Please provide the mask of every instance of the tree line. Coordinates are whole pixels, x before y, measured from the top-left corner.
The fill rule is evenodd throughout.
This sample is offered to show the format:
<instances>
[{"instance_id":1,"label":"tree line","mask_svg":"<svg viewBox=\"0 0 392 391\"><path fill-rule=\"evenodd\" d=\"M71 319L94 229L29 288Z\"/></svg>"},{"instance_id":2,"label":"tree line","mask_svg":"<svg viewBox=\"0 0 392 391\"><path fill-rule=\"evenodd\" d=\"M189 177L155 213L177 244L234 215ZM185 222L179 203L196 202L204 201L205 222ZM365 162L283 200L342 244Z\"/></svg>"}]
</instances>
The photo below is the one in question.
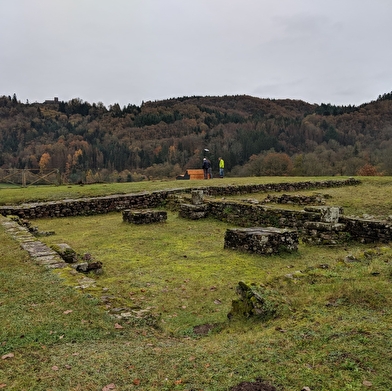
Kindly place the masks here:
<instances>
[{"instance_id":1,"label":"tree line","mask_svg":"<svg viewBox=\"0 0 392 391\"><path fill-rule=\"evenodd\" d=\"M392 92L379 96L377 100L358 106L336 106L329 104L316 105L297 100L262 99L244 95L213 97L190 96L121 107L118 103L107 107L100 102L91 104L78 98L66 102L62 101L45 103L21 103L15 96L0 96L0 169L58 169L66 182L92 181L135 181L150 178L172 178L190 168L200 168L206 148L214 170L218 169L218 157L224 157L226 176L279 175L392 175Z\"/></svg>"}]
</instances>

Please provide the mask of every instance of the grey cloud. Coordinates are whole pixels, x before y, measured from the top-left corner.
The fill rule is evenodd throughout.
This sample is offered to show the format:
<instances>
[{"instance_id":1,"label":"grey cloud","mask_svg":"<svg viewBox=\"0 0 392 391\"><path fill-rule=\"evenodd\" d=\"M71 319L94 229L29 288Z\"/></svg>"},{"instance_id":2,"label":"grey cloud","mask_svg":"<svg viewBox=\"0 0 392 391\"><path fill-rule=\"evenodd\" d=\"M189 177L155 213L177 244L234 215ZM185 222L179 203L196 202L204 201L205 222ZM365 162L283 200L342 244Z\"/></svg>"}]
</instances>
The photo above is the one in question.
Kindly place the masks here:
<instances>
[{"instance_id":1,"label":"grey cloud","mask_svg":"<svg viewBox=\"0 0 392 391\"><path fill-rule=\"evenodd\" d=\"M2 80L0 94L11 95L15 92L21 100L42 101L57 94L62 101L77 97L90 102L101 101L107 105L117 102L123 105L130 103L140 104L142 100L152 100L187 95L214 95L247 94L261 97L302 99L311 102L329 102L337 104L360 104L392 90L391 53L388 42L392 34L392 3L388 0L330 0L326 2L310 0L242 0L198 0L186 2L182 0L118 0L111 2L103 0L68 0L64 2L54 2L50 0L14 0L3 3L0 18L0 35L7 38L0 41L0 75L7 75Z\"/></svg>"}]
</instances>

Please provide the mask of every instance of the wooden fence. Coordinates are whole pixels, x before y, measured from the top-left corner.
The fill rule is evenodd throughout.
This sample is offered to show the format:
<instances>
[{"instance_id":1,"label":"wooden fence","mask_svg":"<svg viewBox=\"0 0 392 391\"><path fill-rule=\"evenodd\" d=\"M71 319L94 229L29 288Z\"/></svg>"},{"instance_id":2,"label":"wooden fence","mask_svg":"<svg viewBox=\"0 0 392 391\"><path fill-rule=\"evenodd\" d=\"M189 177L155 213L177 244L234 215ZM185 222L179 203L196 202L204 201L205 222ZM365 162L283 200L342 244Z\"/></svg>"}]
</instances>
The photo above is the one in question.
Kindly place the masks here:
<instances>
[{"instance_id":1,"label":"wooden fence","mask_svg":"<svg viewBox=\"0 0 392 391\"><path fill-rule=\"evenodd\" d=\"M58 169L52 170L26 169L16 169L0 169L0 183L6 183L24 187L35 185L53 184L57 185L61 185L61 177L60 173Z\"/></svg>"}]
</instances>

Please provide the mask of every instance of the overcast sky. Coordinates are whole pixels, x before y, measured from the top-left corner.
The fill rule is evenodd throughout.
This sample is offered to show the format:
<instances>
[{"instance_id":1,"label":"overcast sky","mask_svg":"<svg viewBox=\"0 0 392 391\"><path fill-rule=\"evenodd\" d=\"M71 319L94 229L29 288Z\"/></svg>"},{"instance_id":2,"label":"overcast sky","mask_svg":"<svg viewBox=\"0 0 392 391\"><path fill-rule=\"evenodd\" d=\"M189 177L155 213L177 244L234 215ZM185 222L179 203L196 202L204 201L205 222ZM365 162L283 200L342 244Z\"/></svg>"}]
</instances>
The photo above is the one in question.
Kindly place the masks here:
<instances>
[{"instance_id":1,"label":"overcast sky","mask_svg":"<svg viewBox=\"0 0 392 391\"><path fill-rule=\"evenodd\" d=\"M144 101L196 95L213 96L244 94L262 98L281 98L300 99L310 103L330 103L338 105L357 105L377 99L379 95L392 91L392 0L0 0L0 95L15 95L23 102L41 102L56 96L63 101L79 98L90 103L102 102L107 106L115 103L139 105Z\"/></svg>"}]
</instances>

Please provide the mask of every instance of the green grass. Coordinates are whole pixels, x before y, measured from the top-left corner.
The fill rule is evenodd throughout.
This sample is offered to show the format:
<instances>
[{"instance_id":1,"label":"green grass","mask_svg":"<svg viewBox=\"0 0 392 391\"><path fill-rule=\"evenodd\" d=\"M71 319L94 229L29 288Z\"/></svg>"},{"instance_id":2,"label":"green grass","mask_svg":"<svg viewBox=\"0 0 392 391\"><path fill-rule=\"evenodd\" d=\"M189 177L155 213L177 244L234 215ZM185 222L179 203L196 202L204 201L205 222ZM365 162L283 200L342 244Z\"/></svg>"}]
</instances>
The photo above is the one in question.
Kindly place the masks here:
<instances>
[{"instance_id":1,"label":"green grass","mask_svg":"<svg viewBox=\"0 0 392 391\"><path fill-rule=\"evenodd\" d=\"M123 222L120 213L98 216L37 220L32 223L45 231L54 230L56 235L41 239L50 244L66 242L81 254L88 252L104 264L104 274L95 277L98 286L82 291L74 289L80 277L67 268L53 273L33 264L0 227L0 356L13 352L14 357L0 360L0 382L5 390L101 390L113 382L118 390L227 390L238 383L262 378L281 390L294 391L306 386L313 390L342 391L366 389L370 381L372 390L384 391L392 388L390 351L392 347L392 260L392 250L389 245L367 246L356 244L333 248L300 246L298 252L269 258L223 250L223 236L228 225L211 219L195 221L181 220L176 213L168 212L167 223L147 226L134 226ZM277 318L263 323L250 319L227 319L232 300L236 298L235 287L240 280L262 284L277 290L291 310ZM377 180L366 180L362 186L324 190L333 197L327 202L342 204L354 214L363 213L389 215L387 203L392 183L387 177ZM148 322L117 319L106 312L115 308L149 309L154 317L154 327ZM206 336L195 336L193 326L207 323L219 325ZM351 253L358 261L348 263L343 260ZM110 300L103 302L101 296L110 296ZM320 268L320 264L328 264L330 268Z\"/></svg>"},{"instance_id":2,"label":"green grass","mask_svg":"<svg viewBox=\"0 0 392 391\"><path fill-rule=\"evenodd\" d=\"M292 194L308 195L321 194L326 196L326 205L333 206L339 206L343 207L345 215L356 216L361 216L364 214L370 215L376 218L385 218L392 214L392 200L390 196L392 189L392 177L360 177L362 184L357 186L341 187L301 191L296 192ZM245 200L249 199L263 201L266 197L267 193L255 193L248 195L239 195L227 198ZM300 206L269 203L268 207L295 209L303 209L304 206ZM270 195L280 195L280 193Z\"/></svg>"},{"instance_id":3,"label":"green grass","mask_svg":"<svg viewBox=\"0 0 392 391\"><path fill-rule=\"evenodd\" d=\"M206 180L150 181L139 182L119 183L76 185L46 186L12 187L0 188L0 205L13 205L27 202L42 201L48 201L86 197L92 197L119 194L137 193L147 191L151 191L175 188L194 188L206 186L219 186L249 184L274 183L331 179L345 179L347 178L325 177L248 177L246 178L230 178Z\"/></svg>"}]
</instances>

